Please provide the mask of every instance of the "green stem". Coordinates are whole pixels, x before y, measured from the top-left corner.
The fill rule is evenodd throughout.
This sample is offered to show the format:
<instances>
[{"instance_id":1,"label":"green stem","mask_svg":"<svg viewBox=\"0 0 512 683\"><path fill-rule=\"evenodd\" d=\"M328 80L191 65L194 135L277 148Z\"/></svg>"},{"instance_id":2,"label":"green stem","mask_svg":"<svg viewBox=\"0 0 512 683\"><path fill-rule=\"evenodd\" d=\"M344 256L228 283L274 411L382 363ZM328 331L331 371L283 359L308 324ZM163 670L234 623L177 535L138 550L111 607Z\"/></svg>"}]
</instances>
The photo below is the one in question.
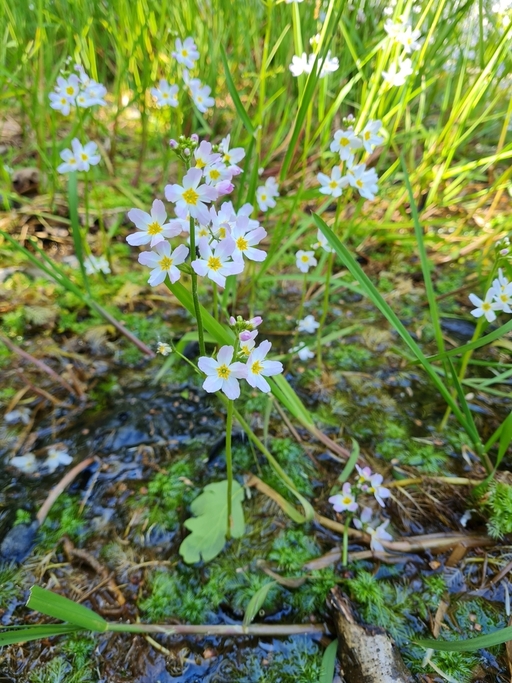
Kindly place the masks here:
<instances>
[{"instance_id":1,"label":"green stem","mask_svg":"<svg viewBox=\"0 0 512 683\"><path fill-rule=\"evenodd\" d=\"M197 275L192 268L191 276L192 288L192 295L198 330L198 337L200 352L203 357L206 353L205 348L203 326L198 294L197 279ZM195 232L195 223L194 218L190 215L190 255L191 261L195 259L196 255Z\"/></svg>"},{"instance_id":2,"label":"green stem","mask_svg":"<svg viewBox=\"0 0 512 683\"><path fill-rule=\"evenodd\" d=\"M348 563L348 532L351 516L347 515L345 520L343 533L342 550L342 566L346 567Z\"/></svg>"},{"instance_id":3,"label":"green stem","mask_svg":"<svg viewBox=\"0 0 512 683\"><path fill-rule=\"evenodd\" d=\"M234 402L229 399L227 406L226 433L226 447L225 452L226 456L227 478L228 485L227 488L227 538L229 539L231 535L232 523L232 490L233 478L232 455L231 443L232 437L232 428L233 418Z\"/></svg>"},{"instance_id":4,"label":"green stem","mask_svg":"<svg viewBox=\"0 0 512 683\"><path fill-rule=\"evenodd\" d=\"M319 368L320 368L322 361L321 339L325 322L327 316L329 304L329 291L330 281L332 274L334 259L334 253L331 252L328 257L326 278L325 283L325 288L323 300L323 308L317 335L317 363Z\"/></svg>"},{"instance_id":5,"label":"green stem","mask_svg":"<svg viewBox=\"0 0 512 683\"><path fill-rule=\"evenodd\" d=\"M213 315L215 320L218 321L219 317L218 312L218 288L216 283L214 281L213 286Z\"/></svg>"},{"instance_id":6,"label":"green stem","mask_svg":"<svg viewBox=\"0 0 512 683\"><path fill-rule=\"evenodd\" d=\"M300 321L302 318L304 308L305 300L307 289L307 273L305 273L304 276L302 292L301 300L299 308L299 312L298 314L297 321ZM293 349L297 345L298 333L298 325L294 334L292 346Z\"/></svg>"}]
</instances>

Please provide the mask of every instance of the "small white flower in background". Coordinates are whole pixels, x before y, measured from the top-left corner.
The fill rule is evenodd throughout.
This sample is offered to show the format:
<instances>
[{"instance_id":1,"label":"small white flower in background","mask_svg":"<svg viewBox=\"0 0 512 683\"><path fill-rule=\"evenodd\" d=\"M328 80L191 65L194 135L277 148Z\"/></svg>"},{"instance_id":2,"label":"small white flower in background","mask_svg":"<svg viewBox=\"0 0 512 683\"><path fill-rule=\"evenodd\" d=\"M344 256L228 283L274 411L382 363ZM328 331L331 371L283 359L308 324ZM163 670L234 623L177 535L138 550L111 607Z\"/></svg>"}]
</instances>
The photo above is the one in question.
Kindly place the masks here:
<instances>
[{"instance_id":1,"label":"small white flower in background","mask_svg":"<svg viewBox=\"0 0 512 683\"><path fill-rule=\"evenodd\" d=\"M30 422L31 411L25 407L21 407L4 414L4 421L8 424L15 424L20 422L26 425Z\"/></svg>"},{"instance_id":2,"label":"small white flower in background","mask_svg":"<svg viewBox=\"0 0 512 683\"><path fill-rule=\"evenodd\" d=\"M218 153L212 152L212 144L204 139L194 151L195 164L196 168L203 169L209 165L219 160L221 155Z\"/></svg>"},{"instance_id":3,"label":"small white flower in background","mask_svg":"<svg viewBox=\"0 0 512 683\"><path fill-rule=\"evenodd\" d=\"M391 38L395 39L398 34L402 31L404 27L402 23L396 23L389 19L384 23L384 29Z\"/></svg>"},{"instance_id":4,"label":"small white flower in background","mask_svg":"<svg viewBox=\"0 0 512 683\"><path fill-rule=\"evenodd\" d=\"M307 273L311 267L317 266L317 261L315 257L313 251L309 251L299 250L296 254L296 264L298 269L302 272Z\"/></svg>"},{"instance_id":5,"label":"small white flower in background","mask_svg":"<svg viewBox=\"0 0 512 683\"><path fill-rule=\"evenodd\" d=\"M264 212L268 210L268 208L272 208L276 206L276 202L274 197L269 191L265 184L264 186L257 187L256 195L256 199L260 210Z\"/></svg>"},{"instance_id":6,"label":"small white flower in background","mask_svg":"<svg viewBox=\"0 0 512 683\"><path fill-rule=\"evenodd\" d=\"M82 66L77 64L74 68L80 75L72 74L67 77L59 76L53 92L49 93L50 107L60 112L65 116L69 115L71 106L76 106L82 108L87 108L97 105L104 106L106 103L104 99L107 92L106 87L90 78L85 72Z\"/></svg>"},{"instance_id":7,"label":"small white flower in background","mask_svg":"<svg viewBox=\"0 0 512 683\"><path fill-rule=\"evenodd\" d=\"M349 482L345 482L342 488L342 493L330 497L328 501L333 507L336 512L342 512L346 511L353 512L357 510L358 504L356 501Z\"/></svg>"},{"instance_id":8,"label":"small white flower in background","mask_svg":"<svg viewBox=\"0 0 512 683\"><path fill-rule=\"evenodd\" d=\"M294 77L297 77L305 73L308 74L311 72L312 64L311 65L307 54L304 51L301 56L294 55L292 58L292 62L289 66L289 69Z\"/></svg>"},{"instance_id":9,"label":"small white flower in background","mask_svg":"<svg viewBox=\"0 0 512 683\"><path fill-rule=\"evenodd\" d=\"M318 181L320 182L321 186L319 191L323 194L330 195L336 198L341 196L344 187L346 187L349 183L347 176L342 176L340 166L334 166L331 172L331 176L330 177L323 173L319 173L317 176Z\"/></svg>"},{"instance_id":10,"label":"small white flower in background","mask_svg":"<svg viewBox=\"0 0 512 683\"><path fill-rule=\"evenodd\" d=\"M141 264L152 268L148 282L152 286L156 286L164 282L167 276L173 284L180 279L181 273L177 266L183 264L188 255L189 249L184 245L179 245L173 252L169 243L165 241L159 243L155 246L154 251L145 251L139 254L138 260Z\"/></svg>"},{"instance_id":11,"label":"small white flower in background","mask_svg":"<svg viewBox=\"0 0 512 683\"><path fill-rule=\"evenodd\" d=\"M49 94L50 103L50 107L66 116L70 115L71 106L71 102L68 97L64 94L59 92L53 92Z\"/></svg>"},{"instance_id":12,"label":"small white flower in background","mask_svg":"<svg viewBox=\"0 0 512 683\"><path fill-rule=\"evenodd\" d=\"M139 209L132 209L128 212L127 216L141 232L131 234L127 236L126 241L132 246L137 246L150 243L151 248L168 238L179 235L183 230L181 221L178 219L174 219L167 222L167 216L164 204L161 200L155 199L152 205L150 214Z\"/></svg>"},{"instance_id":13,"label":"small white flower in background","mask_svg":"<svg viewBox=\"0 0 512 683\"><path fill-rule=\"evenodd\" d=\"M290 349L288 353L296 353L301 361L306 361L312 358L316 355L306 346L297 346Z\"/></svg>"},{"instance_id":14,"label":"small white flower in background","mask_svg":"<svg viewBox=\"0 0 512 683\"><path fill-rule=\"evenodd\" d=\"M375 528L375 522L379 520L374 520L372 525L372 512L371 508L365 507L363 510L359 519L355 518L353 521L356 528L362 530L370 536L370 546L372 551L377 552L381 552L385 550L381 542L382 541L389 541L393 540L391 535L386 530L390 520L384 520L386 521Z\"/></svg>"},{"instance_id":15,"label":"small white flower in background","mask_svg":"<svg viewBox=\"0 0 512 683\"><path fill-rule=\"evenodd\" d=\"M92 275L101 272L105 274L110 274L111 272L110 266L108 261L106 257L102 255L98 257L91 255L84 260L84 264L85 270L87 275Z\"/></svg>"},{"instance_id":16,"label":"small white flower in background","mask_svg":"<svg viewBox=\"0 0 512 683\"><path fill-rule=\"evenodd\" d=\"M495 311L499 309L499 304L494 301L494 289L491 287L486 294L484 300L481 299L473 293L468 294L471 302L475 307L471 312L472 315L477 318L484 316L488 322L493 322L497 318Z\"/></svg>"},{"instance_id":17,"label":"small white flower in background","mask_svg":"<svg viewBox=\"0 0 512 683\"><path fill-rule=\"evenodd\" d=\"M362 468L356 464L355 466L357 470L358 474L357 483L363 491L367 491L371 483L372 472L370 467L366 467Z\"/></svg>"},{"instance_id":18,"label":"small white flower in background","mask_svg":"<svg viewBox=\"0 0 512 683\"><path fill-rule=\"evenodd\" d=\"M221 347L217 355L217 360L207 357L200 357L198 361L198 368L207 375L202 387L209 393L213 393L221 390L229 399L233 400L239 397L240 393L239 379L246 377L247 370L245 365L240 362L231 363L233 356L234 348L228 345Z\"/></svg>"},{"instance_id":19,"label":"small white flower in background","mask_svg":"<svg viewBox=\"0 0 512 683\"><path fill-rule=\"evenodd\" d=\"M382 126L382 122L379 120L370 120L365 126L360 135L362 140L363 145L365 150L369 153L373 152L373 148L379 145L383 142L383 138L377 134Z\"/></svg>"},{"instance_id":20,"label":"small white flower in background","mask_svg":"<svg viewBox=\"0 0 512 683\"><path fill-rule=\"evenodd\" d=\"M166 356L170 355L172 352L172 347L168 344L163 342L159 342L157 346L156 352L161 355Z\"/></svg>"},{"instance_id":21,"label":"small white flower in background","mask_svg":"<svg viewBox=\"0 0 512 683\"><path fill-rule=\"evenodd\" d=\"M235 248L232 255L234 260L246 258L250 260L259 262L264 261L267 255L265 251L255 248L267 235L266 230L261 226L255 229L250 228L251 220L245 216L241 216L236 219L235 225L231 231L231 236L235 243Z\"/></svg>"},{"instance_id":22,"label":"small white flower in background","mask_svg":"<svg viewBox=\"0 0 512 683\"><path fill-rule=\"evenodd\" d=\"M321 67L320 78L324 77L331 73L333 73L338 70L339 66L339 61L337 57L332 57L330 50L326 56Z\"/></svg>"},{"instance_id":23,"label":"small white flower in background","mask_svg":"<svg viewBox=\"0 0 512 683\"><path fill-rule=\"evenodd\" d=\"M303 332L311 334L314 334L317 329L320 325L320 323L316 321L313 315L308 315L303 319L298 321L297 320L298 324L297 328L298 332Z\"/></svg>"},{"instance_id":24,"label":"small white flower in background","mask_svg":"<svg viewBox=\"0 0 512 683\"><path fill-rule=\"evenodd\" d=\"M175 184L165 186L165 196L167 200L176 204L176 210L184 213L188 213L193 217L198 219L201 224L209 224L209 214L206 204L216 200L218 196L217 189L205 184L200 185L202 177L202 171L198 168L190 168L183 179L183 185Z\"/></svg>"},{"instance_id":25,"label":"small white flower in background","mask_svg":"<svg viewBox=\"0 0 512 683\"><path fill-rule=\"evenodd\" d=\"M71 143L71 149L66 149L61 152L60 155L64 162L56 168L59 173L65 173L75 171L89 171L91 166L97 165L101 159L100 155L97 153L98 149L96 143L91 141L82 146L78 138L74 138Z\"/></svg>"},{"instance_id":26,"label":"small white flower in background","mask_svg":"<svg viewBox=\"0 0 512 683\"><path fill-rule=\"evenodd\" d=\"M373 200L378 190L378 177L376 172L373 168L366 171L366 165L363 163L349 169L347 173L348 183L357 190L361 196L369 200Z\"/></svg>"},{"instance_id":27,"label":"small white flower in background","mask_svg":"<svg viewBox=\"0 0 512 683\"><path fill-rule=\"evenodd\" d=\"M55 448L48 448L48 455L43 465L52 473L61 466L69 465L72 461L72 458L67 451Z\"/></svg>"},{"instance_id":28,"label":"small white flower in background","mask_svg":"<svg viewBox=\"0 0 512 683\"><path fill-rule=\"evenodd\" d=\"M274 197L278 197L279 195L279 186L275 178L271 176L267 178L265 182L265 186L268 192Z\"/></svg>"},{"instance_id":29,"label":"small white flower in background","mask_svg":"<svg viewBox=\"0 0 512 683\"><path fill-rule=\"evenodd\" d=\"M507 286L498 290L494 289L494 299L498 306L497 310L499 310L508 313L512 313L512 283L509 283Z\"/></svg>"},{"instance_id":30,"label":"small white flower in background","mask_svg":"<svg viewBox=\"0 0 512 683\"><path fill-rule=\"evenodd\" d=\"M370 476L370 484L368 488L368 492L373 494L375 498L381 507L385 507L384 499L390 497L391 494L388 488L382 486L383 476L377 473Z\"/></svg>"},{"instance_id":31,"label":"small white flower in background","mask_svg":"<svg viewBox=\"0 0 512 683\"><path fill-rule=\"evenodd\" d=\"M177 85L171 85L164 79L159 80L159 86L151 89L151 94L155 99L158 107L163 107L167 106L176 107L178 106L178 95L179 89Z\"/></svg>"},{"instance_id":32,"label":"small white flower in background","mask_svg":"<svg viewBox=\"0 0 512 683\"><path fill-rule=\"evenodd\" d=\"M208 242L208 238L204 237L199 240L198 245L199 253L201 258L192 261L191 266L197 274L203 277L207 277L224 289L227 276L241 273L244 268L244 262L239 260L233 261L231 257L235 248L234 240L230 237L220 241L214 248Z\"/></svg>"},{"instance_id":33,"label":"small white flower in background","mask_svg":"<svg viewBox=\"0 0 512 683\"><path fill-rule=\"evenodd\" d=\"M175 42L175 50L171 54L179 63L190 69L194 67L195 63L199 58L199 53L196 45L192 37L187 37L183 42L178 37Z\"/></svg>"},{"instance_id":34,"label":"small white flower in background","mask_svg":"<svg viewBox=\"0 0 512 683\"><path fill-rule=\"evenodd\" d=\"M398 31L395 36L395 41L403 45L406 54L410 54L420 48L420 44L418 41L422 33L418 30L413 30L410 25L406 25L403 29Z\"/></svg>"},{"instance_id":35,"label":"small white flower in background","mask_svg":"<svg viewBox=\"0 0 512 683\"><path fill-rule=\"evenodd\" d=\"M408 76L410 76L413 72L411 59L407 58L405 60L401 61L397 64L395 63L391 64L389 71L383 71L382 74L384 79L390 86L399 87L404 85Z\"/></svg>"},{"instance_id":36,"label":"small white flower in background","mask_svg":"<svg viewBox=\"0 0 512 683\"><path fill-rule=\"evenodd\" d=\"M286 4L299 3L303 2L303 0L285 0Z\"/></svg>"},{"instance_id":37,"label":"small white flower in background","mask_svg":"<svg viewBox=\"0 0 512 683\"><path fill-rule=\"evenodd\" d=\"M200 86L191 89L191 96L194 103L198 110L202 113L206 113L210 107L215 106L215 102L214 98L210 96L211 92L211 86L201 84Z\"/></svg>"},{"instance_id":38,"label":"small white flower in background","mask_svg":"<svg viewBox=\"0 0 512 683\"><path fill-rule=\"evenodd\" d=\"M246 368L247 372L245 379L252 387L260 389L263 393L267 393L272 389L264 377L277 375L283 373L283 366L281 362L277 361L271 361L265 360L266 356L270 350L271 346L271 342L265 340L256 348L252 350L247 360Z\"/></svg>"},{"instance_id":39,"label":"small white flower in background","mask_svg":"<svg viewBox=\"0 0 512 683\"><path fill-rule=\"evenodd\" d=\"M219 150L222 156L222 160L227 166L232 175L239 175L243 170L237 165L245 156L245 151L242 147L238 147L230 149L229 147L230 143L230 133L224 138L222 139L219 145Z\"/></svg>"},{"instance_id":40,"label":"small white flower in background","mask_svg":"<svg viewBox=\"0 0 512 683\"><path fill-rule=\"evenodd\" d=\"M353 159L354 151L361 148L363 144L359 137L354 132L351 128L346 131L342 130L337 130L334 135L334 139L330 146L331 151L338 152L342 161L348 161Z\"/></svg>"},{"instance_id":41,"label":"small white flower in background","mask_svg":"<svg viewBox=\"0 0 512 683\"><path fill-rule=\"evenodd\" d=\"M327 239L320 229L317 232L317 242L311 246L315 249L322 248L328 253L334 253L334 249L330 245Z\"/></svg>"},{"instance_id":42,"label":"small white flower in background","mask_svg":"<svg viewBox=\"0 0 512 683\"><path fill-rule=\"evenodd\" d=\"M461 525L465 528L466 528L468 522L471 518L472 516L472 512L474 512L474 510L470 509L466 510L459 520Z\"/></svg>"},{"instance_id":43,"label":"small white flower in background","mask_svg":"<svg viewBox=\"0 0 512 683\"><path fill-rule=\"evenodd\" d=\"M37 461L33 453L29 452L22 456L18 456L13 458L9 461L9 464L15 467L22 472L27 474L31 474L35 472L39 469Z\"/></svg>"}]
</instances>

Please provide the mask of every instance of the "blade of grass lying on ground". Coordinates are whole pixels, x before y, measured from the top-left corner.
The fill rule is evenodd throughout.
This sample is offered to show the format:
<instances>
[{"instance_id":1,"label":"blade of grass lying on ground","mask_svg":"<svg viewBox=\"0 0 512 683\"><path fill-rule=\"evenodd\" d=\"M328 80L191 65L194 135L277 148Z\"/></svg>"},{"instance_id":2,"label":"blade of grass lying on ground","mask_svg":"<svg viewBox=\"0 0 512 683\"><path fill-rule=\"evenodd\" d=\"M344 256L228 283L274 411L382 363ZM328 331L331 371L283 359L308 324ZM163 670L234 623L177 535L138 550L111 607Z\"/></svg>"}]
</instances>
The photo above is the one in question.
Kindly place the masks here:
<instances>
[{"instance_id":1,"label":"blade of grass lying on ground","mask_svg":"<svg viewBox=\"0 0 512 683\"><path fill-rule=\"evenodd\" d=\"M107 629L107 621L93 611L63 596L38 586L33 586L30 591L29 599L27 602L27 607L46 615L71 624L80 628L98 632L105 632Z\"/></svg>"},{"instance_id":2,"label":"blade of grass lying on ground","mask_svg":"<svg viewBox=\"0 0 512 683\"><path fill-rule=\"evenodd\" d=\"M43 625L34 625L26 628L12 627L1 627L10 629L0 634L0 647L8 646L12 644L29 642L34 640L45 639L61 635L69 635L84 629L80 627L72 624L47 624Z\"/></svg>"},{"instance_id":3,"label":"blade of grass lying on ground","mask_svg":"<svg viewBox=\"0 0 512 683\"><path fill-rule=\"evenodd\" d=\"M507 642L512 640L512 627L505 627L492 633L476 637L466 640L442 641L431 639L422 639L414 642L423 647L439 651L452 652L471 652L480 649L490 648Z\"/></svg>"}]
</instances>

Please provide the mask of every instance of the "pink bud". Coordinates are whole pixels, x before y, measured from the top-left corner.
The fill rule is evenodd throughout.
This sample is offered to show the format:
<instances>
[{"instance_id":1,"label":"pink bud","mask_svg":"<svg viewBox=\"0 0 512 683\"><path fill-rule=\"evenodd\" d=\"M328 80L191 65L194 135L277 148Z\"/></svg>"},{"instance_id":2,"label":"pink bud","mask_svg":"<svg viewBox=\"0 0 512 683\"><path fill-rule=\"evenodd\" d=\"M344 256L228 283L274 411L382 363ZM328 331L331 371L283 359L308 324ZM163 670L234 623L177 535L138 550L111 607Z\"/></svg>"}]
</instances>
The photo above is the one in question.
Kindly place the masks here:
<instances>
[{"instance_id":1,"label":"pink bud","mask_svg":"<svg viewBox=\"0 0 512 683\"><path fill-rule=\"evenodd\" d=\"M236 320L232 315L229 319L229 323L232 327L233 326L236 324Z\"/></svg>"},{"instance_id":2,"label":"pink bud","mask_svg":"<svg viewBox=\"0 0 512 683\"><path fill-rule=\"evenodd\" d=\"M262 323L263 319L259 316L258 316L251 318L248 322L254 327L256 327L258 326Z\"/></svg>"},{"instance_id":3,"label":"pink bud","mask_svg":"<svg viewBox=\"0 0 512 683\"><path fill-rule=\"evenodd\" d=\"M190 137L190 138L192 141L197 143L199 140L199 136L196 134L192 134Z\"/></svg>"},{"instance_id":4,"label":"pink bud","mask_svg":"<svg viewBox=\"0 0 512 683\"><path fill-rule=\"evenodd\" d=\"M169 140L169 145L172 149L176 149L178 147L178 143L176 140L172 139Z\"/></svg>"},{"instance_id":5,"label":"pink bud","mask_svg":"<svg viewBox=\"0 0 512 683\"><path fill-rule=\"evenodd\" d=\"M244 331L240 333L239 337L240 341L245 342L246 342L252 339L251 332L249 331Z\"/></svg>"},{"instance_id":6,"label":"pink bud","mask_svg":"<svg viewBox=\"0 0 512 683\"><path fill-rule=\"evenodd\" d=\"M228 180L223 180L215 186L215 188L218 192L219 196L223 196L228 194L232 192L234 189L234 185Z\"/></svg>"}]
</instances>

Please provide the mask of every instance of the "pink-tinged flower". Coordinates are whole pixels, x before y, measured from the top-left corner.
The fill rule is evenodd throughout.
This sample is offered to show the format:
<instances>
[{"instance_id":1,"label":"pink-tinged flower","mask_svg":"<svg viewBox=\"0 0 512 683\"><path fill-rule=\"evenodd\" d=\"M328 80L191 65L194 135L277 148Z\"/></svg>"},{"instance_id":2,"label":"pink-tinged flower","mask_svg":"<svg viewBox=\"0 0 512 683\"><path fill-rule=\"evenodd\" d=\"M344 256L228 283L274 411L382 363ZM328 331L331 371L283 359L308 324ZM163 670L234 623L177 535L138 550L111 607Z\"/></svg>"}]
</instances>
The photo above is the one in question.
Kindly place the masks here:
<instances>
[{"instance_id":1,"label":"pink-tinged flower","mask_svg":"<svg viewBox=\"0 0 512 683\"><path fill-rule=\"evenodd\" d=\"M163 241L156 245L154 251L146 251L139 254L138 261L142 264L152 268L148 282L152 286L156 286L164 282L167 275L173 284L179 279L181 274L177 266L184 263L190 250L184 245L180 245L172 252L169 242Z\"/></svg>"},{"instance_id":2,"label":"pink-tinged flower","mask_svg":"<svg viewBox=\"0 0 512 683\"><path fill-rule=\"evenodd\" d=\"M357 484L361 487L363 491L367 491L370 485L371 485L372 471L370 467L366 467L362 468L356 464L355 466L359 475L357 479Z\"/></svg>"},{"instance_id":3,"label":"pink-tinged flower","mask_svg":"<svg viewBox=\"0 0 512 683\"><path fill-rule=\"evenodd\" d=\"M239 335L240 345L240 352L247 356L249 356L255 345L255 338L258 334L257 330L251 331L244 331Z\"/></svg>"},{"instance_id":4,"label":"pink-tinged flower","mask_svg":"<svg viewBox=\"0 0 512 683\"><path fill-rule=\"evenodd\" d=\"M260 316L256 316L246 321L253 327L258 327L263 321L262 317Z\"/></svg>"},{"instance_id":5,"label":"pink-tinged flower","mask_svg":"<svg viewBox=\"0 0 512 683\"><path fill-rule=\"evenodd\" d=\"M358 505L352 492L350 482L345 482L342 488L342 493L331 496L327 501L332 504L335 511L338 512L342 512L347 511L352 512L357 511Z\"/></svg>"},{"instance_id":6,"label":"pink-tinged flower","mask_svg":"<svg viewBox=\"0 0 512 683\"><path fill-rule=\"evenodd\" d=\"M211 87L207 85L199 84L201 85L191 88L190 93L193 101L198 110L202 113L206 113L208 109L214 106L215 102L214 98L210 96L211 92Z\"/></svg>"},{"instance_id":7,"label":"pink-tinged flower","mask_svg":"<svg viewBox=\"0 0 512 683\"><path fill-rule=\"evenodd\" d=\"M190 69L194 67L195 63L199 58L199 53L196 45L192 37L187 37L183 42L178 38L175 43L175 50L171 54L179 63Z\"/></svg>"},{"instance_id":8,"label":"pink-tinged flower","mask_svg":"<svg viewBox=\"0 0 512 683\"><path fill-rule=\"evenodd\" d=\"M198 246L201 258L193 261L191 265L195 272L202 277L208 277L224 289L227 276L241 273L245 267L242 261L232 261L231 256L235 247L234 242L230 237L220 241L214 248L208 243L208 238L203 237L199 239Z\"/></svg>"},{"instance_id":9,"label":"pink-tinged flower","mask_svg":"<svg viewBox=\"0 0 512 683\"><path fill-rule=\"evenodd\" d=\"M378 184L377 186L378 177L374 168L366 170L366 165L362 163L352 167L347 170L347 176L349 184L353 187L356 188L361 196L369 200L373 200L378 190Z\"/></svg>"},{"instance_id":10,"label":"pink-tinged flower","mask_svg":"<svg viewBox=\"0 0 512 683\"><path fill-rule=\"evenodd\" d=\"M219 145L219 149L222 154L222 160L227 166L232 175L239 175L243 170L236 164L245 157L245 150L241 147L229 149L230 139L229 133L221 142Z\"/></svg>"},{"instance_id":11,"label":"pink-tinged flower","mask_svg":"<svg viewBox=\"0 0 512 683\"><path fill-rule=\"evenodd\" d=\"M133 246L143 245L149 243L151 248L168 238L179 235L184 230L180 219L175 219L168 222L165 207L161 200L155 199L152 206L150 214L139 209L131 209L127 214L129 218L141 232L132 234L126 237L126 241Z\"/></svg>"},{"instance_id":12,"label":"pink-tinged flower","mask_svg":"<svg viewBox=\"0 0 512 683\"><path fill-rule=\"evenodd\" d=\"M370 548L375 552L381 552L385 550L384 546L382 545L381 541L389 541L393 540L391 535L386 530L390 520L388 519L383 523L374 528L375 520L372 525L372 509L365 507L359 519L355 518L354 520L354 525L357 529L364 530L370 537Z\"/></svg>"},{"instance_id":13,"label":"pink-tinged flower","mask_svg":"<svg viewBox=\"0 0 512 683\"><path fill-rule=\"evenodd\" d=\"M265 260L267 255L265 251L254 247L258 244L267 236L266 230L262 227L252 230L250 227L251 220L246 216L242 216L237 218L235 225L231 231L231 235L235 243L235 248L232 255L235 260L243 260L244 255L249 260L260 262Z\"/></svg>"},{"instance_id":14,"label":"pink-tinged flower","mask_svg":"<svg viewBox=\"0 0 512 683\"><path fill-rule=\"evenodd\" d=\"M221 390L229 399L234 400L240 396L240 387L238 381L246 376L246 366L240 362L231 363L234 351L233 346L226 346L221 347L217 355L217 360L207 357L200 357L198 361L198 366L207 376L203 384L203 388L209 393L213 393Z\"/></svg>"},{"instance_id":15,"label":"pink-tinged flower","mask_svg":"<svg viewBox=\"0 0 512 683\"><path fill-rule=\"evenodd\" d=\"M217 190L219 197L229 195L234 189L234 185L229 178L221 181L215 185L215 189Z\"/></svg>"},{"instance_id":16,"label":"pink-tinged flower","mask_svg":"<svg viewBox=\"0 0 512 683\"><path fill-rule=\"evenodd\" d=\"M495 293L492 287L487 291L484 301L473 293L468 294L471 302L475 307L471 312L472 315L477 318L484 316L488 322L493 322L497 318L495 311L499 309L499 303L493 301Z\"/></svg>"},{"instance_id":17,"label":"pink-tinged flower","mask_svg":"<svg viewBox=\"0 0 512 683\"><path fill-rule=\"evenodd\" d=\"M377 501L381 507L385 507L384 498L389 498L391 494L389 490L381 485L383 480L383 475L376 473L378 474L373 474L370 478L370 484L368 488L368 493L372 493Z\"/></svg>"},{"instance_id":18,"label":"pink-tinged flower","mask_svg":"<svg viewBox=\"0 0 512 683\"><path fill-rule=\"evenodd\" d=\"M183 179L183 185L175 184L165 186L165 193L166 199L176 204L176 211L187 212L193 217L198 219L201 223L205 224L209 223L210 218L206 204L216 200L218 196L217 189L205 184L199 185L203 174L200 168L190 168Z\"/></svg>"},{"instance_id":19,"label":"pink-tinged flower","mask_svg":"<svg viewBox=\"0 0 512 683\"><path fill-rule=\"evenodd\" d=\"M271 388L265 378L267 376L273 376L283 373L283 366L281 362L277 361L269 361L264 359L270 350L271 344L269 341L265 340L256 348L252 350L247 360L246 368L247 370L246 380L250 386L260 389L264 393L270 392Z\"/></svg>"},{"instance_id":20,"label":"pink-tinged flower","mask_svg":"<svg viewBox=\"0 0 512 683\"><path fill-rule=\"evenodd\" d=\"M258 186L256 193L256 199L259 206L260 210L264 212L268 210L269 207L272 208L276 206L275 196L271 194L269 190L266 185Z\"/></svg>"},{"instance_id":21,"label":"pink-tinged flower","mask_svg":"<svg viewBox=\"0 0 512 683\"><path fill-rule=\"evenodd\" d=\"M196 168L203 169L209 165L220 160L221 155L218 153L212 152L212 144L204 139L196 149L195 148L194 155Z\"/></svg>"}]
</instances>

